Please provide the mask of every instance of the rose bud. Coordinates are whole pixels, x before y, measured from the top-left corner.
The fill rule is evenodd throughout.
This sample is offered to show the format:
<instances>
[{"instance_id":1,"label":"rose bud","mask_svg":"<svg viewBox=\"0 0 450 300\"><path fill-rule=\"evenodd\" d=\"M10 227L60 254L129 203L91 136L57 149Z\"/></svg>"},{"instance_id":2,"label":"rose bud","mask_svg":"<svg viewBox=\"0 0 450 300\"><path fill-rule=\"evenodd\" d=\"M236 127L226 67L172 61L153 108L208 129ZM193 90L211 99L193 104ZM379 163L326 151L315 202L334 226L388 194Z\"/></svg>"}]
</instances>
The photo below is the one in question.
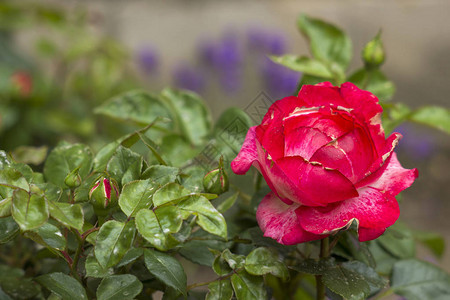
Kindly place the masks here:
<instances>
[{"instance_id":1,"label":"rose bud","mask_svg":"<svg viewBox=\"0 0 450 300\"><path fill-rule=\"evenodd\" d=\"M219 167L209 172L204 176L203 180L203 184L205 191L209 193L220 194L225 193L229 188L229 183L228 176L223 167L223 160L221 156L219 163Z\"/></svg>"},{"instance_id":2,"label":"rose bud","mask_svg":"<svg viewBox=\"0 0 450 300\"><path fill-rule=\"evenodd\" d=\"M28 72L22 71L17 71L11 76L11 80L14 86L20 94L21 96L25 97L29 96L32 90L33 83L32 78Z\"/></svg>"},{"instance_id":3,"label":"rose bud","mask_svg":"<svg viewBox=\"0 0 450 300\"><path fill-rule=\"evenodd\" d=\"M260 172L272 191L261 200L256 213L256 218L265 236L273 238L282 244L293 244L322 239L343 229L356 221L360 241L372 240L383 234L386 228L394 224L400 215L399 206L395 196L412 184L418 175L417 169L404 169L399 162L394 150L402 134L394 132L386 138L381 122L382 108L373 94L363 90L348 82L336 87L328 82L315 85L303 85L298 95L284 98L275 102L264 117L261 124L250 128L240 151L230 165L235 174L244 174L253 166Z\"/></svg>"},{"instance_id":4,"label":"rose bud","mask_svg":"<svg viewBox=\"0 0 450 300\"><path fill-rule=\"evenodd\" d=\"M69 188L73 189L81 185L81 178L79 174L79 171L80 167L79 167L75 169L68 174L65 179L64 182Z\"/></svg>"},{"instance_id":5,"label":"rose bud","mask_svg":"<svg viewBox=\"0 0 450 300\"><path fill-rule=\"evenodd\" d=\"M363 60L367 66L372 67L377 67L381 65L384 61L385 59L385 55L383 47L383 44L380 37L381 33L378 33L376 37L367 44L364 48L362 52L362 56Z\"/></svg>"},{"instance_id":6,"label":"rose bud","mask_svg":"<svg viewBox=\"0 0 450 300\"><path fill-rule=\"evenodd\" d=\"M117 183L112 179L102 178L97 181L90 191L89 194L89 198L92 204L97 215L106 215L110 209L116 206L118 202L119 194Z\"/></svg>"}]
</instances>

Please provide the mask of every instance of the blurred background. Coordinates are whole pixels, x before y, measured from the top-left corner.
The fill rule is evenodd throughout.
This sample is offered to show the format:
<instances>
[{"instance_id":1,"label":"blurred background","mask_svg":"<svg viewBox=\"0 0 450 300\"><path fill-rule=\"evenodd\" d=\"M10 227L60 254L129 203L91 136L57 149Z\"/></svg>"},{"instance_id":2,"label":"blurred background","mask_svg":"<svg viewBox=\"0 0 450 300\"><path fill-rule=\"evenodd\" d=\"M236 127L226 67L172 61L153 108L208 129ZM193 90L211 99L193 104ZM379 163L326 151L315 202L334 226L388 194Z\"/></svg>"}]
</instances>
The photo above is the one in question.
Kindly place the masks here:
<instances>
[{"instance_id":1,"label":"blurred background","mask_svg":"<svg viewBox=\"0 0 450 300\"><path fill-rule=\"evenodd\" d=\"M17 157L26 152L26 146L53 146L62 139L88 143L94 150L132 129L131 125L117 123L94 115L93 108L119 93L133 89L142 89L157 93L167 85L196 91L206 100L215 118L227 107L236 106L245 109L263 93L272 101L294 93L301 74L275 64L268 59L266 55L297 54L309 53L305 42L297 30L296 19L301 12L337 24L353 39L354 53L351 71L361 66L360 51L381 29L387 57L383 70L396 85L397 91L392 101L404 102L413 108L428 104L450 107L450 20L448 16L450 2L445 0L402 0L281 1L147 1L129 0L49 1L0 1L0 148L11 152ZM396 130L405 135L397 150L404 167L419 169L419 180L401 196L401 219L414 229L439 232L450 244L450 139L443 133L406 122ZM442 262L446 270L450 272L450 251L446 249ZM424 250L418 249L422 258L432 260L432 256Z\"/></svg>"}]
</instances>

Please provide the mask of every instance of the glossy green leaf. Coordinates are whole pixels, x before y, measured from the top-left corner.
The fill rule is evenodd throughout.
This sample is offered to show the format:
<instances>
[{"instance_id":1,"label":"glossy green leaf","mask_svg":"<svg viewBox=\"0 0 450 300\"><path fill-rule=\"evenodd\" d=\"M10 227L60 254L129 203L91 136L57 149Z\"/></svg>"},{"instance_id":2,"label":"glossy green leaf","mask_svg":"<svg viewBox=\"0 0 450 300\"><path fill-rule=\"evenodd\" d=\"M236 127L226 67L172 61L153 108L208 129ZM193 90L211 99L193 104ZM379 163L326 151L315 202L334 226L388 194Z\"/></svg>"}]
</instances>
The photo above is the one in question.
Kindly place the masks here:
<instances>
[{"instance_id":1,"label":"glossy green leaf","mask_svg":"<svg viewBox=\"0 0 450 300\"><path fill-rule=\"evenodd\" d=\"M65 177L73 170L80 167L79 174L83 180L89 173L92 167L93 157L91 150L86 145L80 144L65 144L58 146L51 151L45 163L43 172L46 180L63 188L67 188L64 182Z\"/></svg>"},{"instance_id":2,"label":"glossy green leaf","mask_svg":"<svg viewBox=\"0 0 450 300\"><path fill-rule=\"evenodd\" d=\"M156 191L153 197L153 202L156 207L163 205L167 203L175 203L186 198L189 195L193 193L184 187L174 182L170 182Z\"/></svg>"},{"instance_id":3,"label":"glossy green leaf","mask_svg":"<svg viewBox=\"0 0 450 300\"><path fill-rule=\"evenodd\" d=\"M109 175L119 183L125 184L131 181L139 179L141 173L143 158L138 154L129 149L119 145L114 154L109 161L106 169Z\"/></svg>"},{"instance_id":4,"label":"glossy green leaf","mask_svg":"<svg viewBox=\"0 0 450 300\"><path fill-rule=\"evenodd\" d=\"M0 244L6 243L12 239L17 235L19 231L19 227L12 217L3 217L1 218L0 219Z\"/></svg>"},{"instance_id":5,"label":"glossy green leaf","mask_svg":"<svg viewBox=\"0 0 450 300\"><path fill-rule=\"evenodd\" d=\"M179 252L182 256L191 261L197 264L207 266L211 266L215 258L209 249L213 249L221 251L231 246L231 243L210 239L206 239L199 240L193 239L183 244L183 246Z\"/></svg>"},{"instance_id":6,"label":"glossy green leaf","mask_svg":"<svg viewBox=\"0 0 450 300\"><path fill-rule=\"evenodd\" d=\"M323 275L328 269L333 267L335 266L335 262L333 258L329 259L322 259L318 261L313 259L305 259L293 266L290 266L290 268L298 272L315 275Z\"/></svg>"},{"instance_id":7,"label":"glossy green leaf","mask_svg":"<svg viewBox=\"0 0 450 300\"><path fill-rule=\"evenodd\" d=\"M30 189L29 185L27 181L20 172L11 167L7 166L0 170L0 197L5 198L12 196L15 188L20 188L28 191Z\"/></svg>"},{"instance_id":8,"label":"glossy green leaf","mask_svg":"<svg viewBox=\"0 0 450 300\"><path fill-rule=\"evenodd\" d=\"M370 290L371 295L376 293L388 285L388 280L378 274L375 270L364 263L357 261L350 261L348 262L342 263L342 267L348 270L354 271L364 278L364 280L368 283Z\"/></svg>"},{"instance_id":9,"label":"glossy green leaf","mask_svg":"<svg viewBox=\"0 0 450 300\"><path fill-rule=\"evenodd\" d=\"M94 255L89 255L86 260L85 265L86 275L87 277L102 278L114 274L114 272L113 268L105 268L101 266L97 260Z\"/></svg>"},{"instance_id":10,"label":"glossy green leaf","mask_svg":"<svg viewBox=\"0 0 450 300\"><path fill-rule=\"evenodd\" d=\"M187 161L191 160L198 153L198 149L194 147L187 141L185 137L179 134L168 134L163 137L161 143L159 151L163 154L164 159L172 165L176 167L181 167L187 163Z\"/></svg>"},{"instance_id":11,"label":"glossy green leaf","mask_svg":"<svg viewBox=\"0 0 450 300\"><path fill-rule=\"evenodd\" d=\"M166 161L164 160L158 151L159 148L157 144L152 140L144 134L138 133L138 135L141 140L147 147L151 152L158 162L162 165L167 165Z\"/></svg>"},{"instance_id":12,"label":"glossy green leaf","mask_svg":"<svg viewBox=\"0 0 450 300\"><path fill-rule=\"evenodd\" d=\"M450 135L450 109L442 107L434 106L426 106L420 108L416 110L409 116L409 120L441 130L446 133Z\"/></svg>"},{"instance_id":13,"label":"glossy green leaf","mask_svg":"<svg viewBox=\"0 0 450 300\"><path fill-rule=\"evenodd\" d=\"M289 277L289 272L285 264L281 262L276 254L267 248L261 247L253 250L248 254L245 260L245 269L249 274L256 275L264 275L269 273L286 281Z\"/></svg>"},{"instance_id":14,"label":"glossy green leaf","mask_svg":"<svg viewBox=\"0 0 450 300\"><path fill-rule=\"evenodd\" d=\"M377 69L371 70L359 69L349 77L348 81L349 81L355 84L360 88L371 92L381 100L386 101L392 99L395 92L395 86L393 82L387 79L383 72Z\"/></svg>"},{"instance_id":15,"label":"glossy green leaf","mask_svg":"<svg viewBox=\"0 0 450 300\"><path fill-rule=\"evenodd\" d=\"M158 96L150 94L144 91L136 90L138 91L130 91L115 97L107 101L93 111L93 112L124 121L130 121L146 125L156 120L154 119L161 117L170 119L170 113L161 101Z\"/></svg>"},{"instance_id":16,"label":"glossy green leaf","mask_svg":"<svg viewBox=\"0 0 450 300\"><path fill-rule=\"evenodd\" d=\"M110 267L115 265L120 261L131 246L135 235L135 225L133 219L125 223L112 220L103 224L98 233L94 250L95 256L102 267Z\"/></svg>"},{"instance_id":17,"label":"glossy green leaf","mask_svg":"<svg viewBox=\"0 0 450 300\"><path fill-rule=\"evenodd\" d=\"M24 190L19 189L14 191L12 199L12 215L15 220L23 231L34 229L39 227L43 225L47 220L49 216L48 205L46 199L42 195L34 194L35 193L30 194Z\"/></svg>"},{"instance_id":18,"label":"glossy green leaf","mask_svg":"<svg viewBox=\"0 0 450 300\"><path fill-rule=\"evenodd\" d=\"M365 299L370 292L370 288L364 277L358 273L352 270L346 268L342 266L337 265L327 269L322 276L322 279L325 286L335 293L342 296L346 299Z\"/></svg>"},{"instance_id":19,"label":"glossy green leaf","mask_svg":"<svg viewBox=\"0 0 450 300\"><path fill-rule=\"evenodd\" d=\"M48 222L38 228L31 231L27 231L25 234L26 236L43 245L47 247L53 248L59 250L64 250L66 246L66 240L61 232L59 228Z\"/></svg>"},{"instance_id":20,"label":"glossy green leaf","mask_svg":"<svg viewBox=\"0 0 450 300\"><path fill-rule=\"evenodd\" d=\"M86 292L82 286L77 280L72 277L62 273L56 272L58 273L53 273L47 274L40 276L35 279L38 283L45 287L58 296L65 300L77 300L88 299Z\"/></svg>"},{"instance_id":21,"label":"glossy green leaf","mask_svg":"<svg viewBox=\"0 0 450 300\"><path fill-rule=\"evenodd\" d=\"M182 266L175 258L167 254L156 251L147 248L144 252L145 264L150 273L163 283L173 288L186 296L186 288L187 280L186 275Z\"/></svg>"},{"instance_id":22,"label":"glossy green leaf","mask_svg":"<svg viewBox=\"0 0 450 300\"><path fill-rule=\"evenodd\" d=\"M215 258L212 265L212 268L215 273L220 276L226 275L232 272L233 270L229 265L228 263L221 254L220 252Z\"/></svg>"},{"instance_id":23,"label":"glossy green leaf","mask_svg":"<svg viewBox=\"0 0 450 300\"><path fill-rule=\"evenodd\" d=\"M171 110L173 112L175 121L182 134L187 137L191 144L196 145L200 145L211 131L211 116L203 101L195 93L187 91L182 91L171 89L164 89L161 94L165 102Z\"/></svg>"},{"instance_id":24,"label":"glossy green leaf","mask_svg":"<svg viewBox=\"0 0 450 300\"><path fill-rule=\"evenodd\" d=\"M205 299L208 300L231 300L233 295L232 285L231 284L230 280L226 279L226 280L215 281L209 284L208 287L209 291Z\"/></svg>"},{"instance_id":25,"label":"glossy green leaf","mask_svg":"<svg viewBox=\"0 0 450 300\"><path fill-rule=\"evenodd\" d=\"M239 193L237 190L236 192L232 194L233 195L227 197L218 204L216 205L216 209L221 213L223 214L225 212L233 206L238 198L239 194ZM228 194L223 194L226 195ZM219 202L219 199L218 200Z\"/></svg>"},{"instance_id":26,"label":"glossy green leaf","mask_svg":"<svg viewBox=\"0 0 450 300\"><path fill-rule=\"evenodd\" d=\"M83 227L84 221L84 214L81 205L79 204L62 203L58 202L48 201L49 211L51 217L57 220L62 224L68 227L72 227L81 231Z\"/></svg>"},{"instance_id":27,"label":"glossy green leaf","mask_svg":"<svg viewBox=\"0 0 450 300\"><path fill-rule=\"evenodd\" d=\"M174 182L177 178L181 171L179 168L169 166L159 165L152 165L147 168L141 175L141 179L150 179L151 181L156 183L162 186L171 182Z\"/></svg>"},{"instance_id":28,"label":"glossy green leaf","mask_svg":"<svg viewBox=\"0 0 450 300\"><path fill-rule=\"evenodd\" d=\"M251 275L244 271L240 271L231 276L231 281L237 300L256 300L267 299L267 294L264 285L263 277L259 276L255 276Z\"/></svg>"},{"instance_id":29,"label":"glossy green leaf","mask_svg":"<svg viewBox=\"0 0 450 300\"><path fill-rule=\"evenodd\" d=\"M191 213L198 217L197 224L201 227L206 231L224 238L227 239L227 227L226 222L224 218L205 197L198 195L194 195L189 197L189 198L178 203L177 207L182 211L184 219L188 217Z\"/></svg>"},{"instance_id":30,"label":"glossy green leaf","mask_svg":"<svg viewBox=\"0 0 450 300\"><path fill-rule=\"evenodd\" d=\"M436 299L444 300L450 298L450 276L444 271L429 263L413 259L409 259L400 261L394 264L391 280L391 289L398 295L405 297L409 300Z\"/></svg>"},{"instance_id":31,"label":"glossy green leaf","mask_svg":"<svg viewBox=\"0 0 450 300\"><path fill-rule=\"evenodd\" d=\"M117 266L118 267L124 266L129 264L136 260L141 256L143 255L143 249L141 248L131 248L125 255L122 259Z\"/></svg>"},{"instance_id":32,"label":"glossy green leaf","mask_svg":"<svg viewBox=\"0 0 450 300\"><path fill-rule=\"evenodd\" d=\"M340 29L333 25L318 19L312 18L303 14L298 18L298 26L301 32L305 35L309 42L311 51L315 59L327 63L331 68L333 64L337 64L342 71L346 70L351 60L352 54L352 43L348 36Z\"/></svg>"},{"instance_id":33,"label":"glossy green leaf","mask_svg":"<svg viewBox=\"0 0 450 300\"><path fill-rule=\"evenodd\" d=\"M225 258L225 260L232 269L237 269L245 266L245 256L236 254L233 254L229 249L225 249L222 253L221 255L224 260Z\"/></svg>"},{"instance_id":34,"label":"glossy green leaf","mask_svg":"<svg viewBox=\"0 0 450 300\"><path fill-rule=\"evenodd\" d=\"M128 217L135 216L138 211L144 208L149 208L152 204L152 199L153 195L156 191L157 185L150 180L137 180L128 183L124 186L120 195L119 200L119 205L121 209Z\"/></svg>"},{"instance_id":35,"label":"glossy green leaf","mask_svg":"<svg viewBox=\"0 0 450 300\"><path fill-rule=\"evenodd\" d=\"M1 199L0 202L0 218L2 218L7 217L11 215L12 199L12 197L8 197L5 199Z\"/></svg>"},{"instance_id":36,"label":"glossy green leaf","mask_svg":"<svg viewBox=\"0 0 450 300\"><path fill-rule=\"evenodd\" d=\"M123 300L132 299L136 296L142 291L143 285L136 276L129 274L124 274L120 275L114 275L104 278L101 282L97 289L97 300Z\"/></svg>"},{"instance_id":37,"label":"glossy green leaf","mask_svg":"<svg viewBox=\"0 0 450 300\"><path fill-rule=\"evenodd\" d=\"M181 228L182 222L182 217L178 209L173 206L159 208L154 211L146 209L140 210L136 216L136 226L140 234L155 247L160 250L164 251L169 249L171 245L169 242L171 241L169 234L177 232Z\"/></svg>"},{"instance_id":38,"label":"glossy green leaf","mask_svg":"<svg viewBox=\"0 0 450 300\"><path fill-rule=\"evenodd\" d=\"M333 73L328 69L327 65L320 61L303 56L287 55L281 56L272 56L271 59L275 62L285 66L295 71L301 72L309 75L321 77L326 79L329 78L333 78Z\"/></svg>"}]
</instances>

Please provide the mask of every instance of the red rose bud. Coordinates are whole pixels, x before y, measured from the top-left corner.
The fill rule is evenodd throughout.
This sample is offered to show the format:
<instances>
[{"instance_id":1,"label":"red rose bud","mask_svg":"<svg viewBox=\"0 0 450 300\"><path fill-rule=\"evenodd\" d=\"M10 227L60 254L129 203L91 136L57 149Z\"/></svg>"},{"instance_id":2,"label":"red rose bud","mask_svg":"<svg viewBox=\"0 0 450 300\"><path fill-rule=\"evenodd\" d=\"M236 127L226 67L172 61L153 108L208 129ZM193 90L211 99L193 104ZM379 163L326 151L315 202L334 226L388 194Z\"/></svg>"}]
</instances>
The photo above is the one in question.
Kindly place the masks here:
<instances>
[{"instance_id":1,"label":"red rose bud","mask_svg":"<svg viewBox=\"0 0 450 300\"><path fill-rule=\"evenodd\" d=\"M92 204L97 215L106 215L110 209L116 206L118 202L119 194L117 183L111 179L103 178L98 180L92 188L89 193L89 197Z\"/></svg>"},{"instance_id":2,"label":"red rose bud","mask_svg":"<svg viewBox=\"0 0 450 300\"><path fill-rule=\"evenodd\" d=\"M11 77L11 80L15 88L17 88L17 89L21 96L25 97L29 96L32 90L32 78L29 73L22 71L17 71L19 72L15 72Z\"/></svg>"},{"instance_id":3,"label":"red rose bud","mask_svg":"<svg viewBox=\"0 0 450 300\"><path fill-rule=\"evenodd\" d=\"M64 181L67 186L72 189L77 187L81 185L81 178L78 171L79 171L80 167L78 167L72 171L66 176L65 181Z\"/></svg>"},{"instance_id":4,"label":"red rose bud","mask_svg":"<svg viewBox=\"0 0 450 300\"><path fill-rule=\"evenodd\" d=\"M377 67L381 65L384 61L385 60L385 56L383 46L383 44L380 37L381 33L378 33L376 37L367 44L364 48L362 52L362 56L363 60L367 66L372 67Z\"/></svg>"},{"instance_id":5,"label":"red rose bud","mask_svg":"<svg viewBox=\"0 0 450 300\"><path fill-rule=\"evenodd\" d=\"M204 176L203 181L203 185L206 192L210 193L221 194L226 192L229 188L229 184L228 177L223 167L223 162L222 157L219 162L219 166L218 168L211 171Z\"/></svg>"}]
</instances>

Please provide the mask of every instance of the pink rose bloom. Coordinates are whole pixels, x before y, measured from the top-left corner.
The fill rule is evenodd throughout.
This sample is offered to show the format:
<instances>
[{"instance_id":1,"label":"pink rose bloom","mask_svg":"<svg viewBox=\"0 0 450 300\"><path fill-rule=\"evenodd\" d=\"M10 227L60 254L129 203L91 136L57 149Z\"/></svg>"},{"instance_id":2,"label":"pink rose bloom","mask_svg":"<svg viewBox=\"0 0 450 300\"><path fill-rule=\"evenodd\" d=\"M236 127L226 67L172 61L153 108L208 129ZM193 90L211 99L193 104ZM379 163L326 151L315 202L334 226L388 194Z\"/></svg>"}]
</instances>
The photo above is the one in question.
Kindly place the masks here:
<instances>
[{"instance_id":1,"label":"pink rose bloom","mask_svg":"<svg viewBox=\"0 0 450 300\"><path fill-rule=\"evenodd\" d=\"M399 208L395 196L412 184L418 174L416 169L409 170L402 167L393 151L401 137L400 133L394 133L386 139L381 123L382 107L378 104L378 100L372 93L360 89L351 83L345 83L338 87L332 86L328 81L314 86L304 85L298 95L284 98L275 102L269 109L261 124L250 128L240 152L230 165L236 174L245 174L252 165L262 174L272 191L262 199L255 216L265 236L275 239L282 244L290 245L324 238L348 226L356 219L358 225L359 241L367 241L377 238L399 218Z\"/></svg>"}]
</instances>

